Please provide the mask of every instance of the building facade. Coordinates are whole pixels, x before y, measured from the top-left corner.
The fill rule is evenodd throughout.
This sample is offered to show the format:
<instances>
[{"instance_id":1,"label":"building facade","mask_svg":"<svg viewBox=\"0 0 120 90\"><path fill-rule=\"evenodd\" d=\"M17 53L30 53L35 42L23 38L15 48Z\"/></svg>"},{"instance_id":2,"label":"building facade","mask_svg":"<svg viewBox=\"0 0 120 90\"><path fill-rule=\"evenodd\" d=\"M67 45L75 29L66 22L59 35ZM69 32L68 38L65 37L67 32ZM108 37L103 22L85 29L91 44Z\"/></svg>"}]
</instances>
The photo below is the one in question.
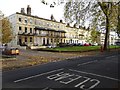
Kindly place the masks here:
<instances>
[{"instance_id":1,"label":"building facade","mask_svg":"<svg viewBox=\"0 0 120 90\"><path fill-rule=\"evenodd\" d=\"M80 27L77 28L75 24L72 28L71 26L67 24L67 25L60 20L60 22L55 21L55 20L52 16L51 19L52 20L41 18L40 17L31 15L31 9L29 5L28 5L27 9L27 13L26 14L24 8L21 8L21 12L20 13L16 12L16 13L11 15L8 17L12 25L13 31L13 37L14 37L12 41L11 42L11 46L16 46L21 45L19 46L29 45L27 46L36 45L47 45L52 44L56 45L60 43L83 43L85 42L85 38L89 36L88 35L89 30L86 30Z\"/></svg>"}]
</instances>

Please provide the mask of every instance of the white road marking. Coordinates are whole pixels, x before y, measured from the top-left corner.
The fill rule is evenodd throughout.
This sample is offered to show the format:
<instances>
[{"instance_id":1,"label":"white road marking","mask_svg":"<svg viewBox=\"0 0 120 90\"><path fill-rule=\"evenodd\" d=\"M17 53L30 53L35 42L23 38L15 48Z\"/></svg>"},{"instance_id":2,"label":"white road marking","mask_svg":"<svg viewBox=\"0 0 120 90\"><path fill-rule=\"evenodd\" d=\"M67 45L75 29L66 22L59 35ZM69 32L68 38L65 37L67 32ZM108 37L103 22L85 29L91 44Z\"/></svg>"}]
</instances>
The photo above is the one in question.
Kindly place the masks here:
<instances>
[{"instance_id":1,"label":"white road marking","mask_svg":"<svg viewBox=\"0 0 120 90\"><path fill-rule=\"evenodd\" d=\"M71 69L68 70L81 73L92 75L100 77L109 79L113 80L118 81L120 82L120 80L118 79L106 76L96 74L87 72L80 71Z\"/></svg>"},{"instance_id":2,"label":"white road marking","mask_svg":"<svg viewBox=\"0 0 120 90\"><path fill-rule=\"evenodd\" d=\"M61 72L53 75L48 76L47 78L51 80L57 81L66 85L75 81L82 79L82 82L79 82L77 85L76 83L74 87L78 87L82 89L83 90L89 90L97 86L100 82L99 80L95 79L94 79L87 77L82 76L71 73L65 72ZM86 86L86 82L87 84L90 83L92 82L92 85L90 87Z\"/></svg>"},{"instance_id":3,"label":"white road marking","mask_svg":"<svg viewBox=\"0 0 120 90\"><path fill-rule=\"evenodd\" d=\"M59 69L47 72L39 74L32 76L31 76L17 80L14 81L15 83L27 80L33 78L38 77L44 75L49 74L54 72L63 70L63 68L61 69Z\"/></svg>"},{"instance_id":4,"label":"white road marking","mask_svg":"<svg viewBox=\"0 0 120 90\"><path fill-rule=\"evenodd\" d=\"M89 88L91 89L94 88L96 86L100 83L100 81L96 79L89 80L92 82L95 81L97 82Z\"/></svg>"},{"instance_id":5,"label":"white road marking","mask_svg":"<svg viewBox=\"0 0 120 90\"><path fill-rule=\"evenodd\" d=\"M84 63L76 65L78 66L84 65L92 63L99 61L97 60L93 60L95 61L91 61Z\"/></svg>"},{"instance_id":6,"label":"white road marking","mask_svg":"<svg viewBox=\"0 0 120 90\"><path fill-rule=\"evenodd\" d=\"M47 87L43 89L41 90L48 90L50 88Z\"/></svg>"},{"instance_id":7,"label":"white road marking","mask_svg":"<svg viewBox=\"0 0 120 90\"><path fill-rule=\"evenodd\" d=\"M106 59L117 57L115 56L109 56L105 58L108 58Z\"/></svg>"},{"instance_id":8,"label":"white road marking","mask_svg":"<svg viewBox=\"0 0 120 90\"><path fill-rule=\"evenodd\" d=\"M79 83L80 84L75 85L75 87L77 87L85 83L91 79L92 78L85 77L83 77L87 79L85 80L84 81Z\"/></svg>"}]
</instances>

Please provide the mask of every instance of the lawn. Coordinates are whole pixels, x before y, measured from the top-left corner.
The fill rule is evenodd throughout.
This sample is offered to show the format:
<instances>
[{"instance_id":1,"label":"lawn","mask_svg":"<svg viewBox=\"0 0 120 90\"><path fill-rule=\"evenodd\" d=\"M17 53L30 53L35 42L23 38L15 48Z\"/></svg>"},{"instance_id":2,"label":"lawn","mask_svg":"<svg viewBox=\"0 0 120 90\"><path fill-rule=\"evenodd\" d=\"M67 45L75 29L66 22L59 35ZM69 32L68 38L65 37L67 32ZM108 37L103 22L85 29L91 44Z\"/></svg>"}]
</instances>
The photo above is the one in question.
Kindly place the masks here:
<instances>
[{"instance_id":1,"label":"lawn","mask_svg":"<svg viewBox=\"0 0 120 90\"><path fill-rule=\"evenodd\" d=\"M101 47L99 46L70 46L66 47L62 47L50 48L46 50L60 51L89 51L96 50L100 50ZM111 49L116 48L120 48L120 46L110 46Z\"/></svg>"}]
</instances>

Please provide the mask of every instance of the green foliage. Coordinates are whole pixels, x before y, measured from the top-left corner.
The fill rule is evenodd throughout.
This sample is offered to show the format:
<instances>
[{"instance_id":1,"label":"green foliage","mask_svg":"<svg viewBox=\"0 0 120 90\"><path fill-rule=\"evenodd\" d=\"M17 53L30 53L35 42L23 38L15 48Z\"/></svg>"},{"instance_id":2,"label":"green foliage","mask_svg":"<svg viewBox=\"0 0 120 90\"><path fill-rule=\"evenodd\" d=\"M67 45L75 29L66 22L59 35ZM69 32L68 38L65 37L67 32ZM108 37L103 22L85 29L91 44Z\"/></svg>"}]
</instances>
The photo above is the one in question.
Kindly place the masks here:
<instances>
[{"instance_id":1,"label":"green foliage","mask_svg":"<svg viewBox=\"0 0 120 90\"><path fill-rule=\"evenodd\" d=\"M12 39L12 33L11 28L12 30L11 25L8 19L7 18L3 18L2 21L2 43L9 43Z\"/></svg>"},{"instance_id":2,"label":"green foliage","mask_svg":"<svg viewBox=\"0 0 120 90\"><path fill-rule=\"evenodd\" d=\"M82 51L95 50L100 49L100 46L67 46L69 47L64 47L60 48L62 47L54 48L50 48L50 50L61 51Z\"/></svg>"},{"instance_id":3,"label":"green foliage","mask_svg":"<svg viewBox=\"0 0 120 90\"><path fill-rule=\"evenodd\" d=\"M91 37L91 41L94 45L94 43L99 43L100 45L100 32L99 32L94 29L91 31L91 35L90 39Z\"/></svg>"},{"instance_id":4,"label":"green foliage","mask_svg":"<svg viewBox=\"0 0 120 90\"><path fill-rule=\"evenodd\" d=\"M78 24L84 25L84 23L89 21L92 28L97 28L95 29L99 30L103 29L106 30L104 46L105 47L104 50L107 50L108 45L109 41L108 42L109 38L109 34L110 30L115 30L117 27L118 24L118 29L119 27L117 18L118 14L118 7L115 2L99 2L99 0L90 0L84 1L86 0L80 0L75 2L74 0L69 0L69 1L67 4L66 2L64 15L65 17L65 21L68 22L74 22ZM92 38L93 43L95 41L96 41L95 39L96 35ZM119 29L117 31L118 33L120 32Z\"/></svg>"},{"instance_id":5,"label":"green foliage","mask_svg":"<svg viewBox=\"0 0 120 90\"><path fill-rule=\"evenodd\" d=\"M52 48L47 48L42 50L44 50L57 51L61 52L64 51L82 51L80 52L85 51L89 51L96 50L100 50L100 46L67 46L69 47L64 47L60 48L62 47ZM120 48L120 46L110 46L110 49L119 48Z\"/></svg>"},{"instance_id":6,"label":"green foliage","mask_svg":"<svg viewBox=\"0 0 120 90\"><path fill-rule=\"evenodd\" d=\"M88 18L89 8L90 6L91 8L91 2L87 2L89 3L86 2L88 1L84 2L80 0L70 0L65 4L64 11L64 18L67 23L73 23L73 22L77 24L78 26L79 24L84 25L85 24L85 20Z\"/></svg>"},{"instance_id":7,"label":"green foliage","mask_svg":"<svg viewBox=\"0 0 120 90\"><path fill-rule=\"evenodd\" d=\"M120 3L119 1L118 8L118 16L117 17L118 21L117 28L117 32L120 39Z\"/></svg>"}]
</instances>

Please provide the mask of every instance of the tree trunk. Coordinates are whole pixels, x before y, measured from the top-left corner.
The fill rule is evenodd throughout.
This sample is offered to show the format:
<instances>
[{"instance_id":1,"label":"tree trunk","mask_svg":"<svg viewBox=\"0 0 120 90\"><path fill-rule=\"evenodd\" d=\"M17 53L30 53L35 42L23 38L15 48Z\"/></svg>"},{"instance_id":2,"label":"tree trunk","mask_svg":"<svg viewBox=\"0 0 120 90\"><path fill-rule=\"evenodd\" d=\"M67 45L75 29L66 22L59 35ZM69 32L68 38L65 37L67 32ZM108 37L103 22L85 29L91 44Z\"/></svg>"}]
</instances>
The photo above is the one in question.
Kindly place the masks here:
<instances>
[{"instance_id":1,"label":"tree trunk","mask_svg":"<svg viewBox=\"0 0 120 90\"><path fill-rule=\"evenodd\" d=\"M110 34L109 25L109 17L106 17L106 30L104 43L104 49L105 51L108 50L109 42L109 32Z\"/></svg>"},{"instance_id":2,"label":"tree trunk","mask_svg":"<svg viewBox=\"0 0 120 90\"><path fill-rule=\"evenodd\" d=\"M117 31L119 39L120 37L120 2L118 5L118 24L117 28L118 30Z\"/></svg>"}]
</instances>

